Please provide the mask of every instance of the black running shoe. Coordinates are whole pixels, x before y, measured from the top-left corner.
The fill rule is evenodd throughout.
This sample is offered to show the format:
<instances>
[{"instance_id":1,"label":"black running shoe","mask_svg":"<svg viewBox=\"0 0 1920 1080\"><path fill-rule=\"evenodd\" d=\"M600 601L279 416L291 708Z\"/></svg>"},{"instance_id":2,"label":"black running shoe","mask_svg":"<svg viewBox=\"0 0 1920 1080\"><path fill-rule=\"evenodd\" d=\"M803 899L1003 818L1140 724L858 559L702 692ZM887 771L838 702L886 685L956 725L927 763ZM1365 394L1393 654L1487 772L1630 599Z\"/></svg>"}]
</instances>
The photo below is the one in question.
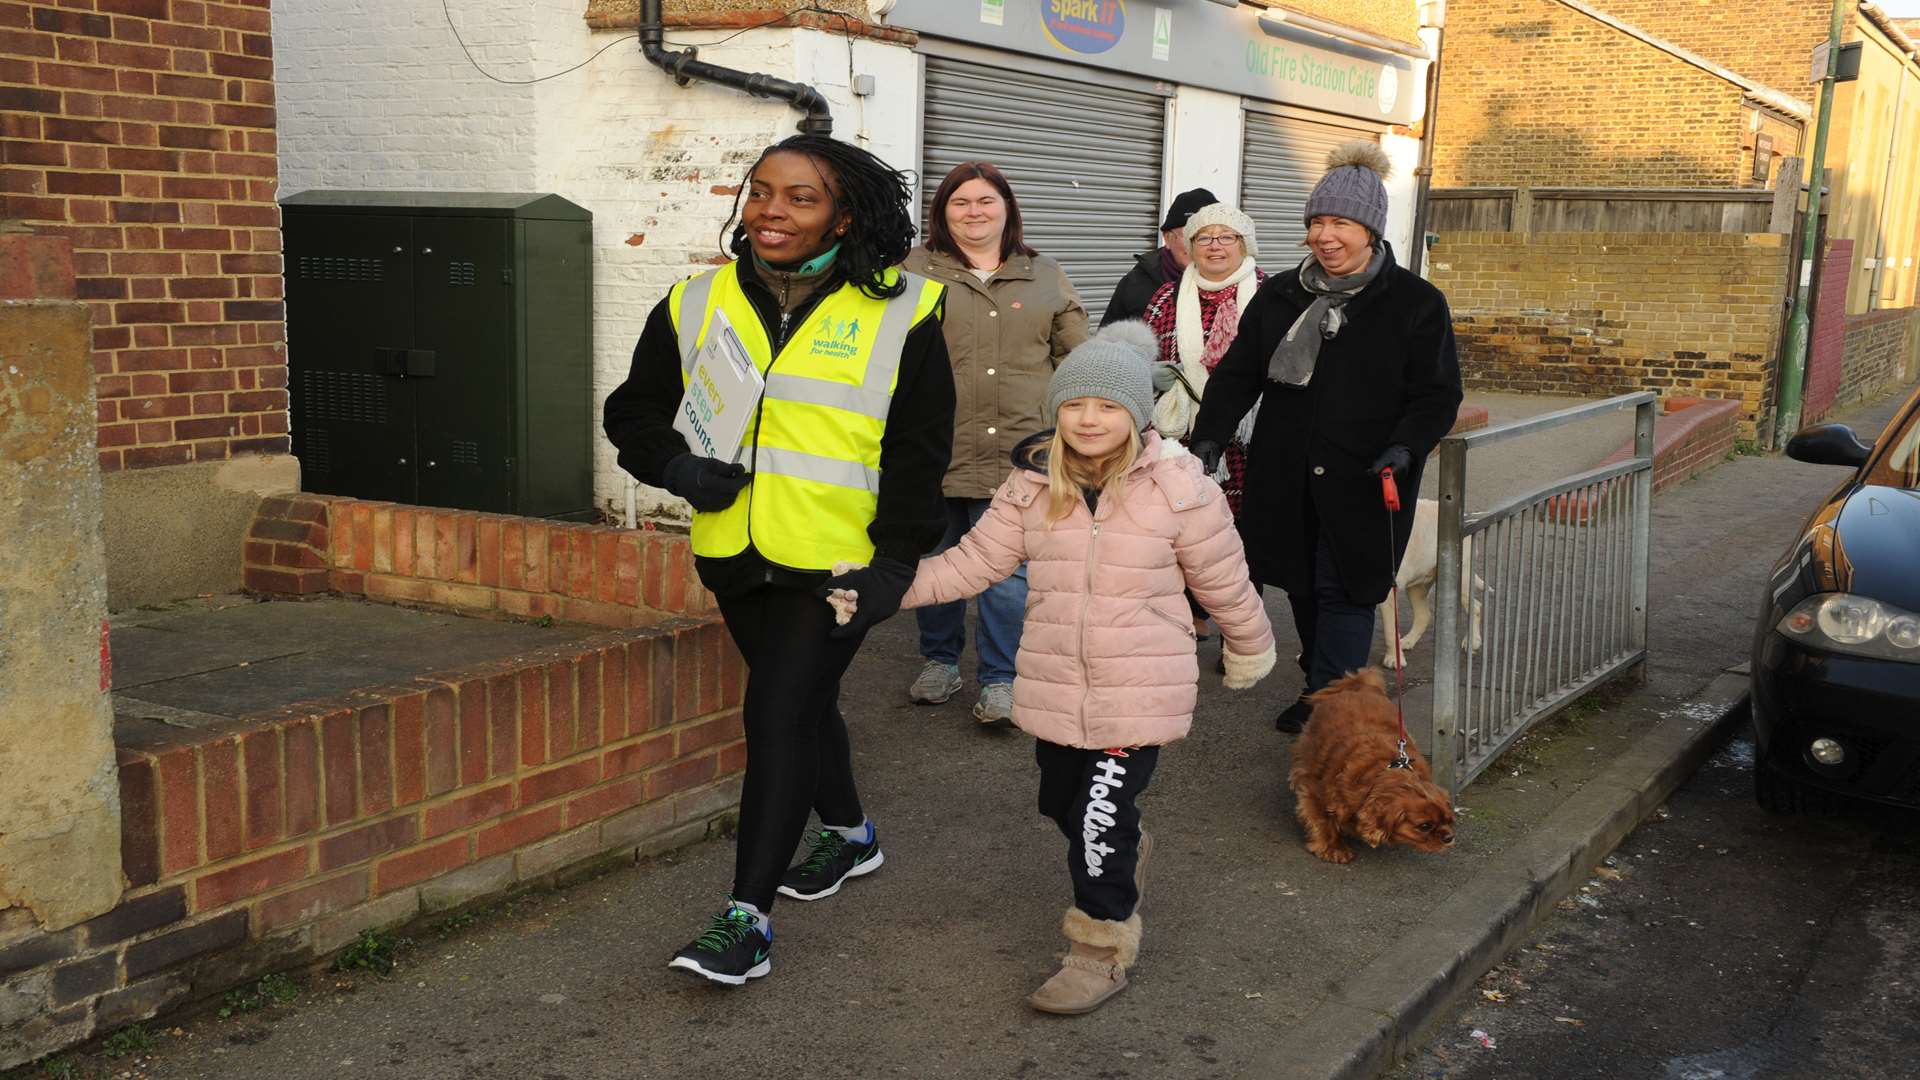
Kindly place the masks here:
<instances>
[{"instance_id":1,"label":"black running shoe","mask_svg":"<svg viewBox=\"0 0 1920 1080\"><path fill-rule=\"evenodd\" d=\"M1276 730L1283 733L1300 733L1311 717L1312 705L1303 696L1279 714L1274 722Z\"/></svg>"},{"instance_id":2,"label":"black running shoe","mask_svg":"<svg viewBox=\"0 0 1920 1080\"><path fill-rule=\"evenodd\" d=\"M750 979L765 976L770 972L771 935L760 930L753 915L744 909L730 905L716 916L700 936L673 956L668 967L686 970L710 980L729 985L742 985Z\"/></svg>"},{"instance_id":3,"label":"black running shoe","mask_svg":"<svg viewBox=\"0 0 1920 1080\"><path fill-rule=\"evenodd\" d=\"M877 841L877 832L871 834L871 839L863 843L848 840L835 830L823 828L814 837L809 855L787 872L778 890L780 894L803 901L817 900L833 895L848 878L865 875L879 868L885 860Z\"/></svg>"}]
</instances>

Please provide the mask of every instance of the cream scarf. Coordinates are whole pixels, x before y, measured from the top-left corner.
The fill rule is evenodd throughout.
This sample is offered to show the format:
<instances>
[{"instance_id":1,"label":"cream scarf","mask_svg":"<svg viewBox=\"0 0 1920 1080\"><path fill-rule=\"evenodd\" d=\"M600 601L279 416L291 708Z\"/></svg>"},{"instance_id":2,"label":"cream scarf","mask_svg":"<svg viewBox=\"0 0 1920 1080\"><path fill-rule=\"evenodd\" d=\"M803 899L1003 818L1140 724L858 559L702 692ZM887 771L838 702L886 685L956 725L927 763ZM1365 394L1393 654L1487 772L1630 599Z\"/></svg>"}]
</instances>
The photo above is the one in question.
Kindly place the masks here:
<instances>
[{"instance_id":1,"label":"cream scarf","mask_svg":"<svg viewBox=\"0 0 1920 1080\"><path fill-rule=\"evenodd\" d=\"M1191 264L1184 271L1178 289L1175 314L1175 338L1181 375L1194 392L1203 396L1208 373L1204 360L1206 336L1203 330L1200 299L1200 291L1217 292L1233 286L1236 290L1234 301L1238 312L1243 316L1258 287L1255 260L1249 255L1236 270L1225 279L1217 282L1205 280ZM1152 424L1164 437L1178 439L1188 436L1200 404L1182 388L1177 387L1162 395L1155 407Z\"/></svg>"}]
</instances>

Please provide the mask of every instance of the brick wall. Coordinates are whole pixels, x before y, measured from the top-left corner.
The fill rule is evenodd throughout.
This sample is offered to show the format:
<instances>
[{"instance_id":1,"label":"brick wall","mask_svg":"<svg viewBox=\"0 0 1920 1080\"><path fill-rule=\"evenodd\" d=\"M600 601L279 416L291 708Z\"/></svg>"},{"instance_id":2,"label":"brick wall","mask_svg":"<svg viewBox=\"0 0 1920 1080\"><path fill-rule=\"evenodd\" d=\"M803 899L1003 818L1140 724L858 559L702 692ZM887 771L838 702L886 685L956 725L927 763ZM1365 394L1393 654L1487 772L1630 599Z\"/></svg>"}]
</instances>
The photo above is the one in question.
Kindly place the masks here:
<instances>
[{"instance_id":1,"label":"brick wall","mask_svg":"<svg viewBox=\"0 0 1920 1080\"><path fill-rule=\"evenodd\" d=\"M332 591L387 602L431 605L461 610L623 627L652 624L675 616L709 614L717 610L713 596L698 582L686 534L651 529L631 530L302 494L263 500L251 527L245 549L245 587L251 591L300 596Z\"/></svg>"},{"instance_id":2,"label":"brick wall","mask_svg":"<svg viewBox=\"0 0 1920 1080\"><path fill-rule=\"evenodd\" d=\"M1845 366L1833 403L1835 409L1875 396L1886 389L1911 379L1914 370L1916 331L1920 331L1920 312L1909 308L1888 310L1847 317L1845 332Z\"/></svg>"},{"instance_id":3,"label":"brick wall","mask_svg":"<svg viewBox=\"0 0 1920 1080\"><path fill-rule=\"evenodd\" d=\"M1740 400L1742 437L1751 438L1767 402L1787 272L1784 237L1766 234L1541 234L1525 239L1510 233L1448 233L1432 252L1433 280L1451 303L1466 384L1479 389L1599 396L1638 390Z\"/></svg>"},{"instance_id":4,"label":"brick wall","mask_svg":"<svg viewBox=\"0 0 1920 1080\"><path fill-rule=\"evenodd\" d=\"M645 628L617 630L489 663L246 716L230 728L150 731L118 752L125 896L112 910L58 933L24 932L0 912L0 1069L228 989L262 974L323 959L366 929L392 927L518 889L551 884L608 863L661 852L703 838L736 807L746 751L739 717L746 669L718 620L680 619Z\"/></svg>"},{"instance_id":5,"label":"brick wall","mask_svg":"<svg viewBox=\"0 0 1920 1080\"><path fill-rule=\"evenodd\" d=\"M1738 87L1551 0L1470 0L1448 6L1434 155L1434 186L1541 186L1720 187L1740 186L1749 115Z\"/></svg>"},{"instance_id":6,"label":"brick wall","mask_svg":"<svg viewBox=\"0 0 1920 1080\"><path fill-rule=\"evenodd\" d=\"M1849 238L1829 239L1821 268L1818 293L1812 300L1810 335L1803 380L1802 423L1816 422L1831 410L1837 400L1846 365L1848 316L1847 297L1854 242Z\"/></svg>"},{"instance_id":7,"label":"brick wall","mask_svg":"<svg viewBox=\"0 0 1920 1080\"><path fill-rule=\"evenodd\" d=\"M1628 24L1776 90L1807 101L1812 96L1807 82L1812 48L1826 38L1831 9L1827 0L1608 0L1595 6Z\"/></svg>"},{"instance_id":8,"label":"brick wall","mask_svg":"<svg viewBox=\"0 0 1920 1080\"><path fill-rule=\"evenodd\" d=\"M0 213L72 240L80 298L91 303L99 412L99 462L104 471L224 459L236 453L288 451L288 419L276 181L273 50L267 0L65 0L37 3L0 0Z\"/></svg>"}]
</instances>

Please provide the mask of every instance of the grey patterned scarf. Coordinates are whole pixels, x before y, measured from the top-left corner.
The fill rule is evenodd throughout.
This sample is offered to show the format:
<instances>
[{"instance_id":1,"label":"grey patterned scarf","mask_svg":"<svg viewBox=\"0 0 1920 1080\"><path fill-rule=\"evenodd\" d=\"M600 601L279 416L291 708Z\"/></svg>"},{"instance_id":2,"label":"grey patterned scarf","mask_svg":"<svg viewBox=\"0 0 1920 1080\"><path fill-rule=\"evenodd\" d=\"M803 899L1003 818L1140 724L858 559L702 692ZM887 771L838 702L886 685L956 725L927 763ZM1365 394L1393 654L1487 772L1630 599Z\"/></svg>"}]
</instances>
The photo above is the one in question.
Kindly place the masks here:
<instances>
[{"instance_id":1,"label":"grey patterned scarf","mask_svg":"<svg viewBox=\"0 0 1920 1080\"><path fill-rule=\"evenodd\" d=\"M1293 324L1270 357L1268 378L1287 386L1304 387L1311 381L1322 342L1336 337L1345 323L1343 306L1375 279L1385 265L1384 247L1376 246L1373 256L1363 270L1343 277L1330 277L1311 253L1304 258L1298 270L1299 283L1316 298Z\"/></svg>"}]
</instances>

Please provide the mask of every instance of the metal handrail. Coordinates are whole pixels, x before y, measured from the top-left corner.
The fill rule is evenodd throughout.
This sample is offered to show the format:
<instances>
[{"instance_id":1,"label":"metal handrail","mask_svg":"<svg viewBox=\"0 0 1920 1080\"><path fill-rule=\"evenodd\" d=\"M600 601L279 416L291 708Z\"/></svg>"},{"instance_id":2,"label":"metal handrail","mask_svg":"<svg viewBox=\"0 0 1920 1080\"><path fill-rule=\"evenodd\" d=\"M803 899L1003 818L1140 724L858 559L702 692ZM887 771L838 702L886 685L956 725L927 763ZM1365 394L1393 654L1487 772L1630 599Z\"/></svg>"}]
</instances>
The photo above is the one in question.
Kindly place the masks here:
<instances>
[{"instance_id":1,"label":"metal handrail","mask_svg":"<svg viewBox=\"0 0 1920 1080\"><path fill-rule=\"evenodd\" d=\"M1644 664L1646 654L1656 394L1639 391L1443 439L1440 445L1438 548L1433 604L1436 648L1433 709L1427 741L1435 782L1455 793L1530 727L1616 675ZM1470 517L1465 509L1468 451L1628 409L1636 410L1633 454L1628 460L1563 477ZM1462 658L1462 638L1477 625L1485 597L1486 638ZM1486 593L1470 593L1464 620L1461 590L1481 581L1474 554L1490 577ZM1588 515L1553 509L1552 500L1565 497L1589 500Z\"/></svg>"},{"instance_id":2,"label":"metal handrail","mask_svg":"<svg viewBox=\"0 0 1920 1080\"><path fill-rule=\"evenodd\" d=\"M1448 436L1445 441L1459 441L1470 447L1489 445L1524 435L1536 433L1570 423L1656 402L1658 396L1648 390L1582 404L1457 435Z\"/></svg>"}]
</instances>

